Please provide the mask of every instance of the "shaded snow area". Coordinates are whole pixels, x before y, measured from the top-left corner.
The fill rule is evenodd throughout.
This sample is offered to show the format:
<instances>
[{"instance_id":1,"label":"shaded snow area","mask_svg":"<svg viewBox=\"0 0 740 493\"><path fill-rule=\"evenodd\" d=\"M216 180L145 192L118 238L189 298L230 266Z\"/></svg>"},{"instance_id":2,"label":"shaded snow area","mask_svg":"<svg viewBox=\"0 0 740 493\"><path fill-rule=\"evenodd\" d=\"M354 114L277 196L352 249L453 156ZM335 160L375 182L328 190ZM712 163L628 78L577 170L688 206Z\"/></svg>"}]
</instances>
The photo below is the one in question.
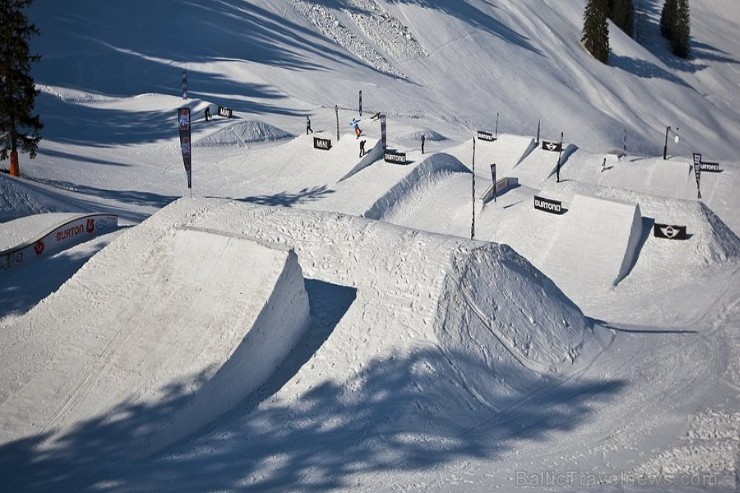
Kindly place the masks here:
<instances>
[{"instance_id":1,"label":"shaded snow area","mask_svg":"<svg viewBox=\"0 0 740 493\"><path fill-rule=\"evenodd\" d=\"M222 0L218 2L34 0L27 13L40 32L30 47L43 58L31 68L39 91L34 107L45 124L36 159L20 154L20 178L0 172L0 490L53 492L328 491L625 493L736 492L740 483L740 169L736 149L740 136L740 2L710 0L691 3L691 57L677 60L658 31L662 2L636 2L636 40L610 25L610 63L598 63L581 47L584 1L550 0ZM186 175L178 129L177 109L191 109L191 169ZM700 152L706 168L697 179L691 154Z\"/></svg>"}]
</instances>

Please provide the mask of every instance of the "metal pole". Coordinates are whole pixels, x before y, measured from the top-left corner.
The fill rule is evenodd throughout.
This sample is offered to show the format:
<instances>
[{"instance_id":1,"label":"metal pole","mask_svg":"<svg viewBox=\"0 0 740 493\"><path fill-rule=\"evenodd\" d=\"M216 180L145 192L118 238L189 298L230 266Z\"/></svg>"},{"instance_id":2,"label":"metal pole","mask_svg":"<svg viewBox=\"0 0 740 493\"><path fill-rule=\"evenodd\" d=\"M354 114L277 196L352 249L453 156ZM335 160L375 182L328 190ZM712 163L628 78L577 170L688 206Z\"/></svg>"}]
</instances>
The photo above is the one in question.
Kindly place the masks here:
<instances>
[{"instance_id":1,"label":"metal pole","mask_svg":"<svg viewBox=\"0 0 740 493\"><path fill-rule=\"evenodd\" d=\"M498 135L498 127L499 117L499 113L497 112L496 122L495 127L495 136L497 139Z\"/></svg>"},{"instance_id":2,"label":"metal pole","mask_svg":"<svg viewBox=\"0 0 740 493\"><path fill-rule=\"evenodd\" d=\"M473 139L473 147L472 170L472 212L471 235L471 241L474 240L475 232L475 136Z\"/></svg>"},{"instance_id":3,"label":"metal pole","mask_svg":"<svg viewBox=\"0 0 740 493\"><path fill-rule=\"evenodd\" d=\"M337 128L337 141L340 140L339 118L338 113L338 105L335 105L336 120Z\"/></svg>"},{"instance_id":4,"label":"metal pole","mask_svg":"<svg viewBox=\"0 0 740 493\"><path fill-rule=\"evenodd\" d=\"M663 155L663 159L666 160L667 160L667 149L668 135L671 128L672 127L668 126L666 128L665 139Z\"/></svg>"}]
</instances>

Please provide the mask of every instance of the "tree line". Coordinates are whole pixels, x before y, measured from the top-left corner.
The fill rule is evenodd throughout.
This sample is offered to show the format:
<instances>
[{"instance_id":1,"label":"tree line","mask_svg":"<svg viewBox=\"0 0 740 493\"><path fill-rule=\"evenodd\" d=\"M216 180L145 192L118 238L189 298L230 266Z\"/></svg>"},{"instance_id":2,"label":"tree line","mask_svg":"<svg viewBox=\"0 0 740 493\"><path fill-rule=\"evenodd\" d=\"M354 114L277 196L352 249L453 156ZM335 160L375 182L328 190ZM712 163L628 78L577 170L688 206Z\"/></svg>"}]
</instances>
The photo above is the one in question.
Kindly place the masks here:
<instances>
[{"instance_id":1,"label":"tree line","mask_svg":"<svg viewBox=\"0 0 740 493\"><path fill-rule=\"evenodd\" d=\"M607 64L610 49L609 42L609 29L608 20L631 37L634 33L635 17L635 8L632 0L588 0L584 13L584 23L582 33L582 42L587 51L595 58L603 63ZM661 15L660 26L661 33L669 42L673 53L677 56L687 58L690 51L690 20L688 0L665 0Z\"/></svg>"}]
</instances>

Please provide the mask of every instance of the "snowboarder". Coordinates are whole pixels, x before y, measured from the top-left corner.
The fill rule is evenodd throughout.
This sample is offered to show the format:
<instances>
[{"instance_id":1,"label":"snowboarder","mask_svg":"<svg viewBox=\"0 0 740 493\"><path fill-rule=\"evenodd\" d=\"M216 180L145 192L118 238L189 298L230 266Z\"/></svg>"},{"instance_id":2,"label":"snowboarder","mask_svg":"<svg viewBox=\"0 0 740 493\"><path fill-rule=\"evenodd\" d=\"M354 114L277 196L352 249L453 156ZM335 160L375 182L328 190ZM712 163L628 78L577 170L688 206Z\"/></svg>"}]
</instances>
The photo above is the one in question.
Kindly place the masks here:
<instances>
[{"instance_id":1,"label":"snowboarder","mask_svg":"<svg viewBox=\"0 0 740 493\"><path fill-rule=\"evenodd\" d=\"M307 115L306 120L306 135L307 135L310 133L308 132L313 133L313 131L311 127L311 122L309 117Z\"/></svg>"},{"instance_id":2,"label":"snowboarder","mask_svg":"<svg viewBox=\"0 0 740 493\"><path fill-rule=\"evenodd\" d=\"M359 126L359 122L357 119L353 118L351 122L351 126L352 126L355 132L357 138L361 137L362 131Z\"/></svg>"},{"instance_id":3,"label":"snowboarder","mask_svg":"<svg viewBox=\"0 0 740 493\"><path fill-rule=\"evenodd\" d=\"M359 144L360 146L360 150L359 157L363 157L365 154L365 148L366 140L364 139L362 140L361 140Z\"/></svg>"},{"instance_id":4,"label":"snowboarder","mask_svg":"<svg viewBox=\"0 0 740 493\"><path fill-rule=\"evenodd\" d=\"M211 117L210 111L210 107L207 107L206 106L204 114L206 123Z\"/></svg>"},{"instance_id":5,"label":"snowboarder","mask_svg":"<svg viewBox=\"0 0 740 493\"><path fill-rule=\"evenodd\" d=\"M425 136L426 135L422 133L421 138L421 153L424 154Z\"/></svg>"}]
</instances>

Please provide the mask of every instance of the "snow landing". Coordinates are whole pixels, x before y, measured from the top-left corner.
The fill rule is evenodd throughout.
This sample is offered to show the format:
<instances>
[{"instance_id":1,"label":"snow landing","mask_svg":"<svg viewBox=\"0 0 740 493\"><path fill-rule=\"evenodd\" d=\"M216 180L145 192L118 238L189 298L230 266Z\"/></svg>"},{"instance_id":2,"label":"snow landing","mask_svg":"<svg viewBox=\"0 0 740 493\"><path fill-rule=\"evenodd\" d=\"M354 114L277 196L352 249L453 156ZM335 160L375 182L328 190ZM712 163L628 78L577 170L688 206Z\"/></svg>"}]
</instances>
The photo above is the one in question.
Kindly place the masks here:
<instances>
[{"instance_id":1,"label":"snow landing","mask_svg":"<svg viewBox=\"0 0 740 493\"><path fill-rule=\"evenodd\" d=\"M146 223L119 236L109 247L92 259L58 291L0 334L0 347L3 355L0 378L4 383L0 409L3 443L32 435L44 436L42 448L51 450L62 445L70 432L85 434L86 424L106 424L109 436L91 437L109 442L105 454L133 459L147 456L197 430L229 410L265 381L282 361L308 325L309 310L302 272L293 250L271 246L240 237L189 228L156 229ZM125 419L132 408L151 411L140 415L134 430L117 428L116 423ZM156 410L161 401L168 401L167 409Z\"/></svg>"}]
</instances>

